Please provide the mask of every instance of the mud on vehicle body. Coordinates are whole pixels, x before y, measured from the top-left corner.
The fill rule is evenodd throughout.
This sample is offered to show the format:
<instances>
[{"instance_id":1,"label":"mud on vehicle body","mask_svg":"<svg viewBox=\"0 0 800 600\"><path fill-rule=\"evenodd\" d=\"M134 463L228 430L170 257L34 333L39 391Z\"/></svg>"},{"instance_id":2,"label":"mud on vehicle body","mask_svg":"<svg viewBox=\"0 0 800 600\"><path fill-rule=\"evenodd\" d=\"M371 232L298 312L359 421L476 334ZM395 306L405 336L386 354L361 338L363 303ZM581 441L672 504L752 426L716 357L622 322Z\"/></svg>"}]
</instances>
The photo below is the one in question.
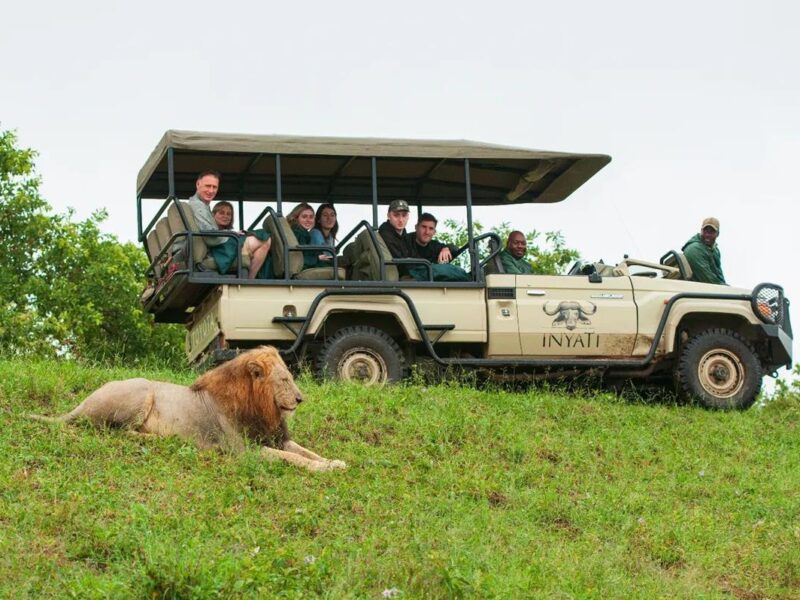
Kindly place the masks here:
<instances>
[{"instance_id":1,"label":"mud on vehicle body","mask_svg":"<svg viewBox=\"0 0 800 600\"><path fill-rule=\"evenodd\" d=\"M692 282L690 268L681 254L670 250L657 263L627 258L615 265L576 263L567 275L516 275L504 273L498 257L501 241L492 233L474 236L471 225L473 206L494 206L507 211L510 204L562 201L610 161L609 156L535 151L469 142L255 136L169 131L138 175L139 234L152 261L142 305L160 321L187 324L186 356L195 365L224 360L242 350L264 343L277 346L288 361L306 361L319 376L379 383L403 379L422 361L444 368L474 369L502 378L560 377L590 371L610 377L671 379L680 393L713 408L746 408L754 402L763 378L792 363L792 336L787 300L778 284L762 284L751 290ZM464 282L435 282L406 280L399 275L411 259L393 260L377 232L390 200L404 198L417 207L460 206L465 212L469 240L462 248L472 280ZM246 210L259 209L249 228L263 227L271 234L275 279L247 280L245 265L235 265L228 274L218 274L202 238L213 234L197 231L190 211L180 199L192 195L196 174L209 167L223 172L219 199L238 203L241 225ZM370 217L341 235L331 267L302 270L302 250L322 249L298 244L283 215L284 204L304 201L362 205ZM143 227L144 199L160 203L149 223ZM428 268L426 261L410 261Z\"/></svg>"}]
</instances>

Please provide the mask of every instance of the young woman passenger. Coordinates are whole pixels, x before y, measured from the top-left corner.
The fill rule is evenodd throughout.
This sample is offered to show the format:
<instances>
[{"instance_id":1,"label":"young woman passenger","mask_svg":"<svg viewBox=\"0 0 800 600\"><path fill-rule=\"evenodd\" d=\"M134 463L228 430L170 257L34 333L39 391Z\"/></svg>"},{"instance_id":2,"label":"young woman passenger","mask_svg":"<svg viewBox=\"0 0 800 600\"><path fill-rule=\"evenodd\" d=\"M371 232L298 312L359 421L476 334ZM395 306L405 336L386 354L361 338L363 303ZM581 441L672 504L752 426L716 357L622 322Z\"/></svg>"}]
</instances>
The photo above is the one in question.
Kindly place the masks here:
<instances>
[{"instance_id":1,"label":"young woman passenger","mask_svg":"<svg viewBox=\"0 0 800 600\"><path fill-rule=\"evenodd\" d=\"M261 239L255 235L243 232L237 232L241 235L246 235L242 248L242 253L250 256L250 264L248 270L248 277L253 280L266 259L271 245L268 235ZM236 259L238 244L236 238L230 237L225 243L211 248L210 253L217 264L218 270L221 274L226 274ZM233 207L231 203L226 201L217 202L211 211L219 230L233 230Z\"/></svg>"},{"instance_id":2,"label":"young woman passenger","mask_svg":"<svg viewBox=\"0 0 800 600\"><path fill-rule=\"evenodd\" d=\"M295 235L300 245L315 244L312 240L312 231L314 230L315 216L314 209L307 203L303 202L296 205L287 216L287 221ZM303 250L304 262L303 269L320 266L324 266L327 262L331 260L330 255L323 259L324 254L317 250ZM319 245L325 245L323 240Z\"/></svg>"},{"instance_id":3,"label":"young woman passenger","mask_svg":"<svg viewBox=\"0 0 800 600\"><path fill-rule=\"evenodd\" d=\"M315 217L315 226L311 233L311 244L316 245L325 245L335 247L337 239L337 235L339 227L336 209L332 203L323 203L318 207ZM326 254L321 254L319 257L320 261L330 262L333 256Z\"/></svg>"},{"instance_id":4,"label":"young woman passenger","mask_svg":"<svg viewBox=\"0 0 800 600\"><path fill-rule=\"evenodd\" d=\"M332 203L323 203L318 207L315 217L315 226L311 233L312 237L312 244L317 244L335 246L339 227L336 209Z\"/></svg>"}]
</instances>

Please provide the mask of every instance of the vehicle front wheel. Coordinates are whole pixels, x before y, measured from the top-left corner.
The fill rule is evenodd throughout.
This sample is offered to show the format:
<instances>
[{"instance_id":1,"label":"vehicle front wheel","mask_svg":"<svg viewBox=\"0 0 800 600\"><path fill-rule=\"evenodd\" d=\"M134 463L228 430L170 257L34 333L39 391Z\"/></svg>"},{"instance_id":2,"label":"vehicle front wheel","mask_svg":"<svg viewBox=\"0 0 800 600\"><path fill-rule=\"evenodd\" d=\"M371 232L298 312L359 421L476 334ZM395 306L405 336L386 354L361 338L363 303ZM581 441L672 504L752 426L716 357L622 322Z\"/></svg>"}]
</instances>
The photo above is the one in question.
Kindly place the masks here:
<instances>
[{"instance_id":1,"label":"vehicle front wheel","mask_svg":"<svg viewBox=\"0 0 800 600\"><path fill-rule=\"evenodd\" d=\"M763 375L759 360L754 351L744 339L733 331L722 329L711 329L692 337L682 348L676 371L679 392L686 397L695 399L709 409L747 409L753 404L760 389Z\"/></svg>"},{"instance_id":2,"label":"vehicle front wheel","mask_svg":"<svg viewBox=\"0 0 800 600\"><path fill-rule=\"evenodd\" d=\"M324 378L333 378L346 381L357 381L370 385L378 385L403 379L405 361L400 347L388 334L377 328L366 326L354 326L342 328L325 341L318 356L317 363L318 373Z\"/></svg>"}]
</instances>

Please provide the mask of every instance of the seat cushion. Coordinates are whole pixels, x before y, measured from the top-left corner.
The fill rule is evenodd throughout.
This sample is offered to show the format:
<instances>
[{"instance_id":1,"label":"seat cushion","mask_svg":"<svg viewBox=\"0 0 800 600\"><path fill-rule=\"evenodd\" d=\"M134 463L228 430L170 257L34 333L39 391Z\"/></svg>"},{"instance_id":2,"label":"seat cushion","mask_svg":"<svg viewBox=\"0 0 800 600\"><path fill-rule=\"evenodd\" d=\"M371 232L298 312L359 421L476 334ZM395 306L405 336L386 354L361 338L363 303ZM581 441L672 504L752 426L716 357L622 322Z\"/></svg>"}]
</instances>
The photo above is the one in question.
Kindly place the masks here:
<instances>
[{"instance_id":1,"label":"seat cushion","mask_svg":"<svg viewBox=\"0 0 800 600\"><path fill-rule=\"evenodd\" d=\"M369 231L365 230L358 235L355 243L358 256L357 260L353 262L352 277L359 280L380 280L381 262L393 259L383 239L376 230L375 235L378 246L374 245ZM399 277L398 270L395 265L386 265L385 275L387 281L397 281Z\"/></svg>"},{"instance_id":2,"label":"seat cushion","mask_svg":"<svg viewBox=\"0 0 800 600\"><path fill-rule=\"evenodd\" d=\"M670 251L663 261L663 264L680 269L682 267L686 280L691 280L692 275L693 273L690 265L684 254L676 251ZM671 277L667 275L667 278L678 279L682 277L679 273Z\"/></svg>"},{"instance_id":3,"label":"seat cushion","mask_svg":"<svg viewBox=\"0 0 800 600\"><path fill-rule=\"evenodd\" d=\"M333 267L313 267L304 270L294 276L294 279L303 280L334 280L334 271ZM338 271L338 280L344 280L346 276L345 268L339 266Z\"/></svg>"},{"instance_id":4,"label":"seat cushion","mask_svg":"<svg viewBox=\"0 0 800 600\"><path fill-rule=\"evenodd\" d=\"M298 244L296 237L285 217L277 217L277 224L275 218L270 214L265 219L263 225L264 229L268 232L272 241L270 252L272 259L272 267L275 277L280 278L284 277L286 270L286 266L284 263L284 239L290 249L296 247ZM296 251L289 251L289 276L293 277L301 271L303 266L303 256L302 252ZM279 235L279 227L282 232L284 236Z\"/></svg>"},{"instance_id":5,"label":"seat cushion","mask_svg":"<svg viewBox=\"0 0 800 600\"><path fill-rule=\"evenodd\" d=\"M176 203L171 203L167 212L167 217L172 234L183 232L188 230L194 232L198 230L194 217L194 214L187 201L181 201L181 207L188 223L188 228L184 223ZM193 263L203 269L216 270L216 264L209 254L208 247L202 236L193 236L191 254ZM173 248L173 253L179 253L186 245L185 237L183 240L177 240Z\"/></svg>"}]
</instances>

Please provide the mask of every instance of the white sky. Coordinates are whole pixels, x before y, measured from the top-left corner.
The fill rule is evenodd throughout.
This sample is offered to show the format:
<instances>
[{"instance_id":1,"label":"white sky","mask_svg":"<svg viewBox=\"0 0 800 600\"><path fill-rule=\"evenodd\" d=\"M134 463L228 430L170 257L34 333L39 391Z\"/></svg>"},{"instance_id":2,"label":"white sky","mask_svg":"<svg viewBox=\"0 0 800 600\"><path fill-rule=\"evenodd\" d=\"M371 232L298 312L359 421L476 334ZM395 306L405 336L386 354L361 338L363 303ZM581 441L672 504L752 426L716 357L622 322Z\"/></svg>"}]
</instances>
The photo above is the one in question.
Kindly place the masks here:
<instances>
[{"instance_id":1,"label":"white sky","mask_svg":"<svg viewBox=\"0 0 800 600\"><path fill-rule=\"evenodd\" d=\"M461 138L540 149L611 154L614 161L562 204L514 209L512 215L480 210L476 217L486 225L510 219L520 230L557 230L587 259L613 262L628 254L655 260L668 249L680 247L709 215L720 218L723 265L728 281L747 288L765 280L781 283L795 303L792 321L800 329L796 188L796 164L800 156L800 4L790 0L761 2L677 0L667 3L627 1L525 2L244 2L92 2L7 2L1 13L0 129L16 129L21 145L38 150L44 197L59 211L73 206L81 219L102 206L111 213L105 229L128 241L136 236L135 175L165 130L169 128L229 132L457 139Z\"/></svg>"}]
</instances>

